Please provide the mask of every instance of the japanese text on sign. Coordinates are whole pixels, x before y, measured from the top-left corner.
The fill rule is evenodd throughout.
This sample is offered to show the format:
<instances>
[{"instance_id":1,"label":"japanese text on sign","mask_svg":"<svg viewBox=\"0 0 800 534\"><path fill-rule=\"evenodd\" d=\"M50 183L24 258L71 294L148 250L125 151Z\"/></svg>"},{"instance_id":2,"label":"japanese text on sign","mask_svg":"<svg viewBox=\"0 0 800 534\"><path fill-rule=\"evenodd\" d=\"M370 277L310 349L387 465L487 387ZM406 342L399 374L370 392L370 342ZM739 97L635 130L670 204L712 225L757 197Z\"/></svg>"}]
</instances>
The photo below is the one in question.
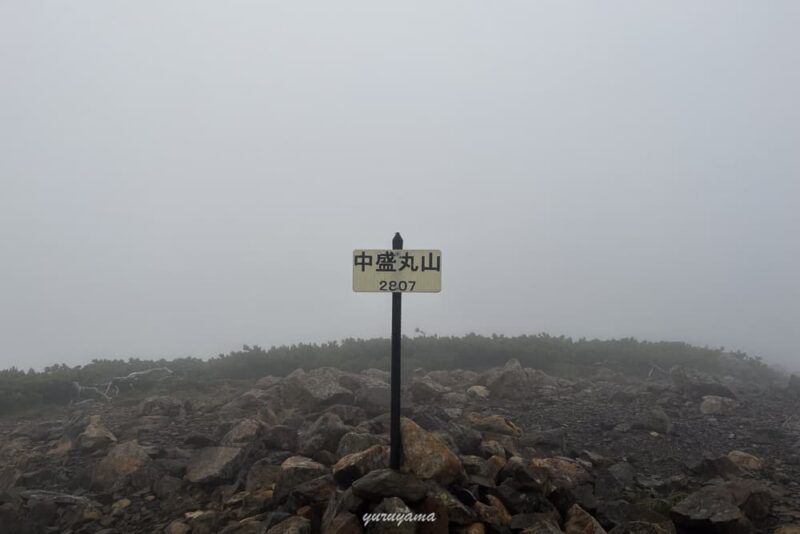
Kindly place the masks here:
<instances>
[{"instance_id":1,"label":"japanese text on sign","mask_svg":"<svg viewBox=\"0 0 800 534\"><path fill-rule=\"evenodd\" d=\"M441 250L378 250L356 249L353 254L353 290L357 292L437 292L441 291Z\"/></svg>"}]
</instances>

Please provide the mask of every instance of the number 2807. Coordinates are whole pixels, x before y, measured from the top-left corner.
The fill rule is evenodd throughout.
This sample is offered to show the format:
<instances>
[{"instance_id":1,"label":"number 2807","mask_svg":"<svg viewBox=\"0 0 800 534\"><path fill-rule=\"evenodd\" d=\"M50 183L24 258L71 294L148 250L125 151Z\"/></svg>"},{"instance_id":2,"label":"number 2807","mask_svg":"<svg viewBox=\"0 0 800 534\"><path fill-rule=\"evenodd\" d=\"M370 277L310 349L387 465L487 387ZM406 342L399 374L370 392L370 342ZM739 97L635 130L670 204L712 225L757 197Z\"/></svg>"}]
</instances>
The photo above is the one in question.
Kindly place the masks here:
<instances>
[{"instance_id":1,"label":"number 2807","mask_svg":"<svg viewBox=\"0 0 800 534\"><path fill-rule=\"evenodd\" d=\"M417 281L379 281L379 290L381 291L398 292L413 291Z\"/></svg>"}]
</instances>

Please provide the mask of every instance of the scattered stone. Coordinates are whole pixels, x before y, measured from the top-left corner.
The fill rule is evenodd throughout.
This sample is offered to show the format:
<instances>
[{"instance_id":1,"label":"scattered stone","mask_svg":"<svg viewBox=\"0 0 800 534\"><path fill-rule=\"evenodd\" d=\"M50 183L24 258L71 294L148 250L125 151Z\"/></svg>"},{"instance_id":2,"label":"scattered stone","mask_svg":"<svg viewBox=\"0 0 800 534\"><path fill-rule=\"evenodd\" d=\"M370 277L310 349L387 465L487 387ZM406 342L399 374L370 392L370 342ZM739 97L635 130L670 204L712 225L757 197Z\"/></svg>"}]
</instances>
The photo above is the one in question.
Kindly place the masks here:
<instances>
[{"instance_id":1,"label":"scattered stone","mask_svg":"<svg viewBox=\"0 0 800 534\"><path fill-rule=\"evenodd\" d=\"M311 524L309 519L298 516L293 516L276 525L268 530L267 529L267 534L311 534Z\"/></svg>"},{"instance_id":2,"label":"scattered stone","mask_svg":"<svg viewBox=\"0 0 800 534\"><path fill-rule=\"evenodd\" d=\"M245 486L246 491L253 493L264 491L272 490L278 479L281 471L281 466L273 464L267 457L254 463L250 468L247 475Z\"/></svg>"},{"instance_id":3,"label":"scattered stone","mask_svg":"<svg viewBox=\"0 0 800 534\"><path fill-rule=\"evenodd\" d=\"M176 417L185 415L185 411L184 404L177 399L167 396L156 396L145 399L139 406L138 410L140 416L157 416Z\"/></svg>"},{"instance_id":4,"label":"scattered stone","mask_svg":"<svg viewBox=\"0 0 800 534\"><path fill-rule=\"evenodd\" d=\"M190 483L218 483L232 480L240 466L242 449L235 447L208 447L197 451L192 457L187 467L186 478Z\"/></svg>"},{"instance_id":5,"label":"scattered stone","mask_svg":"<svg viewBox=\"0 0 800 534\"><path fill-rule=\"evenodd\" d=\"M398 521L383 521L372 523L366 525L366 532L372 534L415 534L417 531L417 523L410 521L405 521L401 518L412 513L410 509L403 500L397 497L387 497L374 509L374 513L379 514L389 514L390 516L399 517Z\"/></svg>"},{"instance_id":6,"label":"scattered stone","mask_svg":"<svg viewBox=\"0 0 800 534\"><path fill-rule=\"evenodd\" d=\"M230 429L225 435L222 440L222 445L245 445L253 441L261 435L265 430L265 425L261 422L255 419L248 418L239 422Z\"/></svg>"},{"instance_id":7,"label":"scattered stone","mask_svg":"<svg viewBox=\"0 0 800 534\"><path fill-rule=\"evenodd\" d=\"M92 416L88 425L84 431L77 436L77 446L81 449L87 452L91 452L104 449L117 442L117 438L100 422L100 416Z\"/></svg>"},{"instance_id":8,"label":"scattered stone","mask_svg":"<svg viewBox=\"0 0 800 534\"><path fill-rule=\"evenodd\" d=\"M346 487L350 486L352 482L362 477L371 471L388 467L389 457L389 448L384 445L374 445L368 449L342 457L332 468L334 478L341 486Z\"/></svg>"},{"instance_id":9,"label":"scattered stone","mask_svg":"<svg viewBox=\"0 0 800 534\"><path fill-rule=\"evenodd\" d=\"M478 401L487 400L490 396L490 392L488 388L484 386L480 385L475 385L468 388L466 394L469 399Z\"/></svg>"},{"instance_id":10,"label":"scattered stone","mask_svg":"<svg viewBox=\"0 0 800 534\"><path fill-rule=\"evenodd\" d=\"M338 448L339 442L343 436L352 429L343 423L339 416L333 413L324 413L313 423L309 429L300 436L300 454L307 456L315 456L318 451L327 451L333 454Z\"/></svg>"},{"instance_id":11,"label":"scattered stone","mask_svg":"<svg viewBox=\"0 0 800 534\"><path fill-rule=\"evenodd\" d=\"M475 413L471 413L466 417L471 427L480 431L503 435L518 437L522 436L522 430L510 420L502 416L498 415L481 416Z\"/></svg>"},{"instance_id":12,"label":"scattered stone","mask_svg":"<svg viewBox=\"0 0 800 534\"><path fill-rule=\"evenodd\" d=\"M386 436L367 433L365 432L348 432L341 437L337 449L337 455L341 457L358 452L363 451L375 445L388 445L388 439Z\"/></svg>"},{"instance_id":13,"label":"scattered stone","mask_svg":"<svg viewBox=\"0 0 800 534\"><path fill-rule=\"evenodd\" d=\"M730 452L727 456L737 467L750 471L760 471L763 467L763 461L759 458L751 454L741 451L735 450Z\"/></svg>"},{"instance_id":14,"label":"scattered stone","mask_svg":"<svg viewBox=\"0 0 800 534\"><path fill-rule=\"evenodd\" d=\"M99 489L108 491L124 484L126 478L152 465L152 460L143 448L135 440L118 444L111 448L106 457L101 460L96 467L93 475L92 486Z\"/></svg>"},{"instance_id":15,"label":"scattered stone","mask_svg":"<svg viewBox=\"0 0 800 534\"><path fill-rule=\"evenodd\" d=\"M672 429L672 423L670 418L662 408L657 406L646 410L639 416L633 424L633 428L636 428L653 431L665 435L670 433Z\"/></svg>"},{"instance_id":16,"label":"scattered stone","mask_svg":"<svg viewBox=\"0 0 800 534\"><path fill-rule=\"evenodd\" d=\"M413 475L399 472L387 468L373 471L355 481L352 485L353 493L357 496L370 500L381 500L387 497L397 496L407 502L417 502L425 498L429 486Z\"/></svg>"},{"instance_id":17,"label":"scattered stone","mask_svg":"<svg viewBox=\"0 0 800 534\"><path fill-rule=\"evenodd\" d=\"M674 506L671 511L671 517L678 527L693 532L722 532L726 533L747 532L750 527L747 519L737 505L731 492L721 486L707 486L693 493Z\"/></svg>"},{"instance_id":18,"label":"scattered stone","mask_svg":"<svg viewBox=\"0 0 800 534\"><path fill-rule=\"evenodd\" d=\"M340 385L339 380L345 373L337 369L329 367L322 367L310 371L306 373L299 369L286 377L281 383L283 387L283 400L285 404L311 409L322 406L342 403L347 404L352 403L354 397L352 391Z\"/></svg>"},{"instance_id":19,"label":"scattered stone","mask_svg":"<svg viewBox=\"0 0 800 534\"><path fill-rule=\"evenodd\" d=\"M568 534L606 534L606 530L600 525L598 521L578 505L574 504L570 508L567 513L565 524L565 532Z\"/></svg>"},{"instance_id":20,"label":"scattered stone","mask_svg":"<svg viewBox=\"0 0 800 534\"><path fill-rule=\"evenodd\" d=\"M329 470L321 464L309 458L301 456L292 456L284 461L281 465L281 469L275 486L274 497L277 501L286 497L292 489L304 483L328 474Z\"/></svg>"},{"instance_id":21,"label":"scattered stone","mask_svg":"<svg viewBox=\"0 0 800 534\"><path fill-rule=\"evenodd\" d=\"M445 394L450 392L450 389L438 383L430 377L426 376L413 378L410 387L412 398L417 402L432 402L438 400Z\"/></svg>"},{"instance_id":22,"label":"scattered stone","mask_svg":"<svg viewBox=\"0 0 800 534\"><path fill-rule=\"evenodd\" d=\"M708 395L703 397L700 407L700 412L705 415L729 415L734 411L738 404L736 401L730 398L712 395Z\"/></svg>"},{"instance_id":23,"label":"scattered stone","mask_svg":"<svg viewBox=\"0 0 800 534\"><path fill-rule=\"evenodd\" d=\"M404 417L401 420L401 433L403 452L403 463L402 468L405 472L409 472L424 480L432 479L444 484L449 484L462 474L462 467L458 458L437 436L424 430L411 420Z\"/></svg>"}]
</instances>

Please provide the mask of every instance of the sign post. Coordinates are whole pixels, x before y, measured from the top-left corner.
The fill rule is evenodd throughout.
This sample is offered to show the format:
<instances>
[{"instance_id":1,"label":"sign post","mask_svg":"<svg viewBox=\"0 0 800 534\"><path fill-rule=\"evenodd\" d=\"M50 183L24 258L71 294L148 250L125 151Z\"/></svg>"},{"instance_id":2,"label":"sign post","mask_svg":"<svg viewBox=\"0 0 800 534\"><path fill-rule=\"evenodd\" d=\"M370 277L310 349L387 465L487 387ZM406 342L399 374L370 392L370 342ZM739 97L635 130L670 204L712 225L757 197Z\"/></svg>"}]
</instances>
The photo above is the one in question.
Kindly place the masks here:
<instances>
[{"instance_id":1,"label":"sign post","mask_svg":"<svg viewBox=\"0 0 800 534\"><path fill-rule=\"evenodd\" d=\"M391 406L390 429L390 468L399 469L402 462L402 445L400 431L401 389L401 310L403 293L422 292L441 292L441 250L403 250L403 239L397 232L392 241L392 250L355 249L353 256L353 291L358 292L392 292L391 365Z\"/></svg>"},{"instance_id":2,"label":"sign post","mask_svg":"<svg viewBox=\"0 0 800 534\"><path fill-rule=\"evenodd\" d=\"M402 445L400 431L401 385L401 314L402 292L392 292L392 319L391 342L391 406L390 429L390 467L396 470L400 468L402 456ZM403 250L403 239L397 231L392 241L392 250Z\"/></svg>"}]
</instances>

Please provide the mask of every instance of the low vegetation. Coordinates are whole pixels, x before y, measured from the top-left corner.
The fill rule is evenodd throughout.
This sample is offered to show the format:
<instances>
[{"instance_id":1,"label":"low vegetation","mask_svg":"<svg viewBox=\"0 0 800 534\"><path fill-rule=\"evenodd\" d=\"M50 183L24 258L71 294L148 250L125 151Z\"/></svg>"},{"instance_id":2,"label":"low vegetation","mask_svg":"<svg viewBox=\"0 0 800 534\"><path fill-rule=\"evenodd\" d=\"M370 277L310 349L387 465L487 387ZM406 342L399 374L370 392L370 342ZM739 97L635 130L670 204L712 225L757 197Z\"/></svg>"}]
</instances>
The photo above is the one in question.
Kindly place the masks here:
<instances>
[{"instance_id":1,"label":"low vegetation","mask_svg":"<svg viewBox=\"0 0 800 534\"><path fill-rule=\"evenodd\" d=\"M419 336L405 338L403 342L403 372L411 372L414 368L439 369L461 368L479 370L502 365L511 358L517 358L523 366L540 369L550 374L571 378L594 375L600 368L611 368L642 377L654 372L663 373L675 365L685 365L710 373L768 378L772 371L757 358L740 352L726 352L722 349L702 348L679 342L648 342L627 338L615 340L579 339L543 334L512 337L469 334L462 337ZM196 382L224 379L252 379L267 375L284 376L299 367L307 369L324 366L356 371L367 368L389 369L389 339L353 339L336 342L273 347L268 349L246 345L241 349L206 360L190 357L172 360L116 359L101 359L82 366L53 365L40 372L13 368L0 371L0 415L51 404L66 404L71 397L73 381L85 385L105 384L112 378L148 368L168 366L177 377Z\"/></svg>"}]
</instances>

